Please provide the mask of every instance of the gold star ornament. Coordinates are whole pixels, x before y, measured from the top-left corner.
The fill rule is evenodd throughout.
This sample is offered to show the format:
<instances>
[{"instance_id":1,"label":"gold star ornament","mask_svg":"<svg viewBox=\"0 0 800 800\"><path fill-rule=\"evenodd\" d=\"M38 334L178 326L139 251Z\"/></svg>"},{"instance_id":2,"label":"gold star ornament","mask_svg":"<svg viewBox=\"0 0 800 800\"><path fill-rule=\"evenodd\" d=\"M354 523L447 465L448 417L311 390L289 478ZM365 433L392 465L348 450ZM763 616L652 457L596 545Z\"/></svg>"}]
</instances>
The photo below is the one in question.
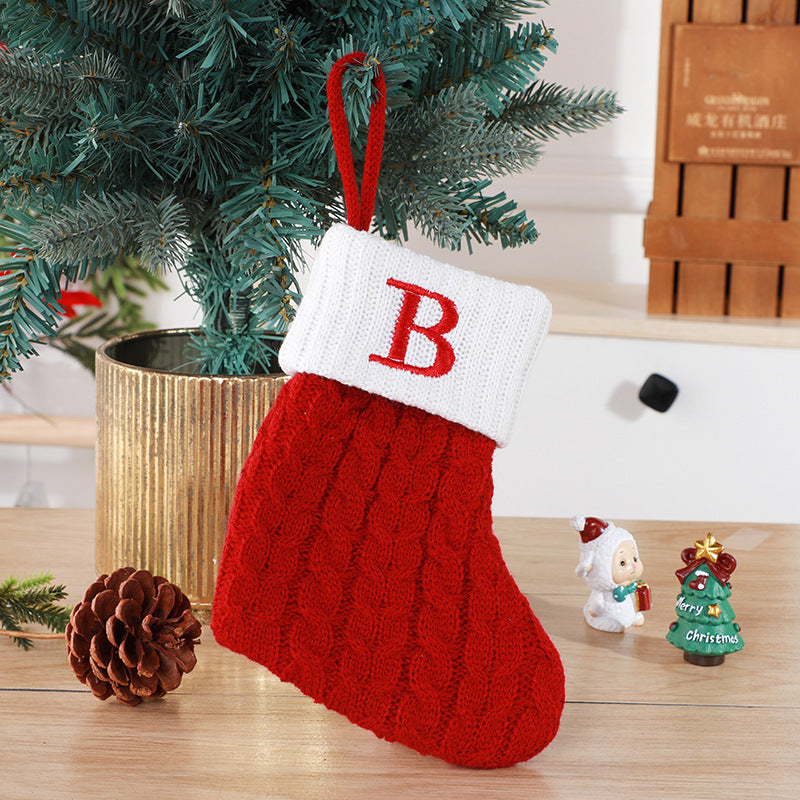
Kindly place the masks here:
<instances>
[{"instance_id":1,"label":"gold star ornament","mask_svg":"<svg viewBox=\"0 0 800 800\"><path fill-rule=\"evenodd\" d=\"M718 604L708 605L708 612L707 610L708 615L713 617L718 618L721 612L721 608Z\"/></svg>"},{"instance_id":2,"label":"gold star ornament","mask_svg":"<svg viewBox=\"0 0 800 800\"><path fill-rule=\"evenodd\" d=\"M706 559L712 563L716 563L720 554L723 552L724 548L721 544L717 542L712 533L707 533L704 539L695 541L694 545L696 549L695 556L695 560Z\"/></svg>"}]
</instances>

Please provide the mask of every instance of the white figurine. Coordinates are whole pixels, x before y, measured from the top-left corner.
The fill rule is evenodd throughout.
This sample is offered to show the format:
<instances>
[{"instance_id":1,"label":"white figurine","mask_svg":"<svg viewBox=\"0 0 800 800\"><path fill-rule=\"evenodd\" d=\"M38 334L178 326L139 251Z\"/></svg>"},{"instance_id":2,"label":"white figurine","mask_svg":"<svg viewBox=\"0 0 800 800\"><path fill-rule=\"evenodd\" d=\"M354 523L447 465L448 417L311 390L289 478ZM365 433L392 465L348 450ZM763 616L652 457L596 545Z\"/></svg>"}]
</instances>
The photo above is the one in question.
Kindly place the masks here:
<instances>
[{"instance_id":1,"label":"white figurine","mask_svg":"<svg viewBox=\"0 0 800 800\"><path fill-rule=\"evenodd\" d=\"M575 571L578 576L583 577L592 590L583 610L586 621L594 629L611 632L622 632L631 625L640 626L644 621L643 614L635 608L634 597L639 586L647 587L639 581L643 570L635 540L627 530L617 527L612 523L597 518L576 516L571 519L572 526L581 534L580 561Z\"/></svg>"}]
</instances>

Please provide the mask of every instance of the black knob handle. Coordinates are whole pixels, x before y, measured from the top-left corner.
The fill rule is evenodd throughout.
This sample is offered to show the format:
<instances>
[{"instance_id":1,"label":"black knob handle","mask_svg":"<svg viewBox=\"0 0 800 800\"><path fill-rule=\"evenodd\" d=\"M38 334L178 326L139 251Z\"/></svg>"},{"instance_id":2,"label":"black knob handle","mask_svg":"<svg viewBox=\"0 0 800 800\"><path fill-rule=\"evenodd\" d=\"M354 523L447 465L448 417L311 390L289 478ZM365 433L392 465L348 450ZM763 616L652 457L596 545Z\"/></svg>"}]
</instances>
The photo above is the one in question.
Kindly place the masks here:
<instances>
[{"instance_id":1,"label":"black knob handle","mask_svg":"<svg viewBox=\"0 0 800 800\"><path fill-rule=\"evenodd\" d=\"M655 410L663 413L671 407L678 394L678 388L675 383L662 375L653 372L646 380L640 389L638 396L640 401L647 406Z\"/></svg>"}]
</instances>

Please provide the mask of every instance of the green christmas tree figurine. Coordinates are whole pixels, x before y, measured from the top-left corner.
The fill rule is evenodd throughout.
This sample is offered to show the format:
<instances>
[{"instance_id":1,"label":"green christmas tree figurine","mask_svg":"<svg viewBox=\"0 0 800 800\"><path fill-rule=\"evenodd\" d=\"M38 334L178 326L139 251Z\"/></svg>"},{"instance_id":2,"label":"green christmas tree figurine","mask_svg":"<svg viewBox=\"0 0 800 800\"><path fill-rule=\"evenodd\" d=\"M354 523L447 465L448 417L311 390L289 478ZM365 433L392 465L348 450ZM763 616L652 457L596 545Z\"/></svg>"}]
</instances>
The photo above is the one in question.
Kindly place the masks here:
<instances>
[{"instance_id":1,"label":"green christmas tree figurine","mask_svg":"<svg viewBox=\"0 0 800 800\"><path fill-rule=\"evenodd\" d=\"M712 534L708 533L704 539L695 541L694 546L683 550L680 554L685 566L675 573L682 585L682 590L676 601L677 620L672 623L666 637L669 642L684 651L684 658L691 663L701 666L716 666L723 662L726 654L740 650L744 645L734 613L728 599L731 594L729 578L736 567L736 560L731 554L723 552L723 546L717 542Z\"/></svg>"}]
</instances>

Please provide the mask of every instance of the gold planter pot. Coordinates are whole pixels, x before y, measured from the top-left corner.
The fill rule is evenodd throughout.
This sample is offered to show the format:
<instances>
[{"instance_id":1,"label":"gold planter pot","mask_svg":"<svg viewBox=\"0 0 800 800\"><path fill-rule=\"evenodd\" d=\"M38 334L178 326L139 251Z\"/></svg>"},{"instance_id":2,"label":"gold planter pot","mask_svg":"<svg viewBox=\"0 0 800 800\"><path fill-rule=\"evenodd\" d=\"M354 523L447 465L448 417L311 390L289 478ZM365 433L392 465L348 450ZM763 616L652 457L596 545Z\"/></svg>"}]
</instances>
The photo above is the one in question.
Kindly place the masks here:
<instances>
[{"instance_id":1,"label":"gold planter pot","mask_svg":"<svg viewBox=\"0 0 800 800\"><path fill-rule=\"evenodd\" d=\"M209 376L190 373L192 351L189 330L169 330L134 334L109 341L99 349L96 358L97 399L96 498L96 569L104 574L124 565L147 569L179 585L198 610L210 609L231 503L240 472L259 427L288 376L281 374L253 376Z\"/></svg>"}]
</instances>

